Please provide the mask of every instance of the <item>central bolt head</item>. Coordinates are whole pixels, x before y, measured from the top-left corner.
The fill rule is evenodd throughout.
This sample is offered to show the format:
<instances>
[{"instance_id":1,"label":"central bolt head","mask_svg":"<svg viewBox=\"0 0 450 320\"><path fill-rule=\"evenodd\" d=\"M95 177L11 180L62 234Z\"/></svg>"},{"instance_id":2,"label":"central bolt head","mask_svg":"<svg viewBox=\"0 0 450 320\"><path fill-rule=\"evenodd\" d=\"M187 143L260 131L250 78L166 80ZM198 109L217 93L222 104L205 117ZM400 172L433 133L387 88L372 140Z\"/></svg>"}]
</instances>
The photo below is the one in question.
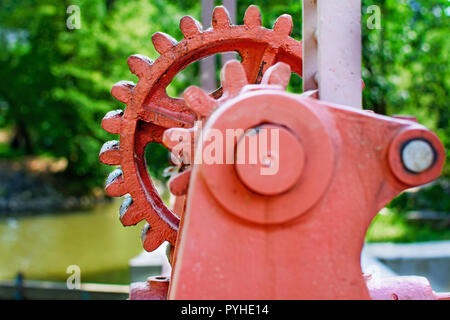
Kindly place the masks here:
<instances>
[{"instance_id":1,"label":"central bolt head","mask_svg":"<svg viewBox=\"0 0 450 320\"><path fill-rule=\"evenodd\" d=\"M417 139L408 141L401 152L401 158L404 165L409 171L416 173L420 173L425 171L431 167L434 161L434 151L431 145L427 142L423 140Z\"/></svg>"},{"instance_id":2,"label":"central bolt head","mask_svg":"<svg viewBox=\"0 0 450 320\"><path fill-rule=\"evenodd\" d=\"M283 193L292 188L300 178L303 171L305 156L304 150L298 138L286 128L274 125L262 125L262 126L248 130L246 134L238 141L235 166L238 175L243 184L254 192L264 195L275 195Z\"/></svg>"}]
</instances>

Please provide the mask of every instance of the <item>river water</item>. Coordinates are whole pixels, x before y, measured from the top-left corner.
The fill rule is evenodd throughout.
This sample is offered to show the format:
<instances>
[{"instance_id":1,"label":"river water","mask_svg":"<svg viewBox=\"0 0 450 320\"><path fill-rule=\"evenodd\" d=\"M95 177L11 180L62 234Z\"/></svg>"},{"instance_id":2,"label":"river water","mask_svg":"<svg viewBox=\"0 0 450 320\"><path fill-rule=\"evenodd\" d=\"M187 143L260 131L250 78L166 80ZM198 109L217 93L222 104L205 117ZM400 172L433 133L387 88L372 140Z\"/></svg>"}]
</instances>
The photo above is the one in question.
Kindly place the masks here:
<instances>
[{"instance_id":1,"label":"river water","mask_svg":"<svg viewBox=\"0 0 450 320\"><path fill-rule=\"evenodd\" d=\"M26 279L57 281L65 281L70 275L67 271L68 266L77 265L81 271L81 282L88 282L129 284L130 276L128 266L128 260L143 251L140 239L140 232L143 226L143 222L136 226L125 228L120 224L118 210L121 202L116 202L100 205L89 211L45 214L16 218L0 218L0 280L13 279L20 270Z\"/></svg>"}]
</instances>

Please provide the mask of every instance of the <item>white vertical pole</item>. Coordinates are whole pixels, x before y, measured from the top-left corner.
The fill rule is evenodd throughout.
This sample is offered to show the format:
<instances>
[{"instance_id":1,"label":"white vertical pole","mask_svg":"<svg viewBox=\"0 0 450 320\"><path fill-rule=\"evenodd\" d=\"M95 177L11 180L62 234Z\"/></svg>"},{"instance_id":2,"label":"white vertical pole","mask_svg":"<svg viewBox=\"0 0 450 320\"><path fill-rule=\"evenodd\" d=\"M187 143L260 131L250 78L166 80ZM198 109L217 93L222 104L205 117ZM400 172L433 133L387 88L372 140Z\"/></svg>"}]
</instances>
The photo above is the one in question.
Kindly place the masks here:
<instances>
[{"instance_id":1,"label":"white vertical pole","mask_svg":"<svg viewBox=\"0 0 450 320\"><path fill-rule=\"evenodd\" d=\"M318 77L319 99L362 109L361 76L361 0L317 0L318 50Z\"/></svg>"},{"instance_id":2,"label":"white vertical pole","mask_svg":"<svg viewBox=\"0 0 450 320\"><path fill-rule=\"evenodd\" d=\"M223 0L222 2L224 7L226 8L229 13L231 20L231 24L236 24L236 0ZM231 60L236 59L236 53L234 52L227 52L222 54L221 60L222 62L222 67L227 61Z\"/></svg>"},{"instance_id":3,"label":"white vertical pole","mask_svg":"<svg viewBox=\"0 0 450 320\"><path fill-rule=\"evenodd\" d=\"M204 90L208 92L212 92L217 89L215 73L216 69L215 60L215 55L204 58L200 62L201 86ZM202 25L205 30L211 27L211 22L212 14L214 6L214 0L202 0Z\"/></svg>"},{"instance_id":4,"label":"white vertical pole","mask_svg":"<svg viewBox=\"0 0 450 320\"><path fill-rule=\"evenodd\" d=\"M302 0L302 50L303 64L302 68L303 72L303 92L317 89L318 85L317 81L318 65L317 57L318 53L318 48L316 34L317 36L317 0Z\"/></svg>"}]
</instances>

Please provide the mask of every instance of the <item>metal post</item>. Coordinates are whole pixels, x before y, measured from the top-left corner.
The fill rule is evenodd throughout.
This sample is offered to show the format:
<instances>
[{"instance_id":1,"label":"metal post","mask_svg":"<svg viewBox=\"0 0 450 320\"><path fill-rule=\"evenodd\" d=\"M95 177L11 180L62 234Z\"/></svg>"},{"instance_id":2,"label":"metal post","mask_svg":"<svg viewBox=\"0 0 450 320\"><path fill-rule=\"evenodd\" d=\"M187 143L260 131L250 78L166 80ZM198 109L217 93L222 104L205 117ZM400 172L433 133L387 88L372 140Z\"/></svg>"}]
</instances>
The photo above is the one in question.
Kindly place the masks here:
<instances>
[{"instance_id":1,"label":"metal post","mask_svg":"<svg viewBox=\"0 0 450 320\"><path fill-rule=\"evenodd\" d=\"M362 108L361 80L361 0L303 0L303 55L304 91L319 88L319 98L326 101L341 104L358 108Z\"/></svg>"},{"instance_id":2,"label":"metal post","mask_svg":"<svg viewBox=\"0 0 450 320\"><path fill-rule=\"evenodd\" d=\"M302 0L303 3L302 8L302 38L303 44L302 48L303 52L302 56L303 58L303 90L304 92L318 89L317 77L318 69L317 54L318 56L317 39L317 0Z\"/></svg>"},{"instance_id":3,"label":"metal post","mask_svg":"<svg viewBox=\"0 0 450 320\"><path fill-rule=\"evenodd\" d=\"M206 92L212 92L217 89L215 73L216 69L215 60L215 55L204 58L200 62L201 86ZM202 21L203 29L207 29L211 27L211 19L214 6L214 0L202 0Z\"/></svg>"},{"instance_id":4,"label":"metal post","mask_svg":"<svg viewBox=\"0 0 450 320\"><path fill-rule=\"evenodd\" d=\"M231 24L236 24L236 0L223 0L222 2L224 7L228 10L231 20ZM234 52L225 52L227 53L223 53L221 58L222 66L228 61L231 60L236 59L236 53Z\"/></svg>"}]
</instances>

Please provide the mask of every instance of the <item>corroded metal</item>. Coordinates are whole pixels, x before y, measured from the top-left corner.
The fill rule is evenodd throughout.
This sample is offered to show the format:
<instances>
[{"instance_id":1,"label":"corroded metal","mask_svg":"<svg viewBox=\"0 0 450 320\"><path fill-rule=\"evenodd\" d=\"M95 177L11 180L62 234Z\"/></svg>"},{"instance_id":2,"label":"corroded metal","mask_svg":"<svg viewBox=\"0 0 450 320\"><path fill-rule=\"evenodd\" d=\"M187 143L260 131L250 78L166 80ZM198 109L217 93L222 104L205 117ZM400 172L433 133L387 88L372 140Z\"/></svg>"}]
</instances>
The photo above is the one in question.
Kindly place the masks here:
<instances>
[{"instance_id":1,"label":"corroded metal","mask_svg":"<svg viewBox=\"0 0 450 320\"><path fill-rule=\"evenodd\" d=\"M122 205L120 219L124 225L134 225L145 219L148 224L143 235L144 248L148 251L152 251L165 241L175 244L181 218L166 206L157 192L148 173L148 169L144 159L146 146L151 142L162 143L163 134L167 128L190 128L200 116L183 99L169 97L165 90L175 76L192 62L217 53L233 51L237 52L241 57L245 72L242 78L251 83L260 83L263 75L269 67L279 61L287 63L295 73L302 75L301 44L289 36L292 30L292 18L288 15L283 15L277 19L272 30L262 27L260 12L256 6L250 6L245 13L244 25L232 25L226 9L222 7L216 7L213 12L211 28L204 30L196 20L189 16L183 17L180 22L180 27L184 37L180 42L161 32L155 33L152 37L153 44L160 57L154 61L141 55L134 55L128 58L128 64L132 72L140 78L136 85L130 82L122 81L113 86L111 92L114 97L128 106L124 111L114 111L107 114L102 122L102 127L109 132L120 135L120 141L106 142L100 153L100 159L104 164L119 165L121 171L114 171L107 181L107 192L112 196L130 195ZM211 94L211 100L224 99L222 88ZM170 188L179 194L186 192L185 188ZM185 182L189 173L181 172ZM172 181L172 185L178 185Z\"/></svg>"}]
</instances>

